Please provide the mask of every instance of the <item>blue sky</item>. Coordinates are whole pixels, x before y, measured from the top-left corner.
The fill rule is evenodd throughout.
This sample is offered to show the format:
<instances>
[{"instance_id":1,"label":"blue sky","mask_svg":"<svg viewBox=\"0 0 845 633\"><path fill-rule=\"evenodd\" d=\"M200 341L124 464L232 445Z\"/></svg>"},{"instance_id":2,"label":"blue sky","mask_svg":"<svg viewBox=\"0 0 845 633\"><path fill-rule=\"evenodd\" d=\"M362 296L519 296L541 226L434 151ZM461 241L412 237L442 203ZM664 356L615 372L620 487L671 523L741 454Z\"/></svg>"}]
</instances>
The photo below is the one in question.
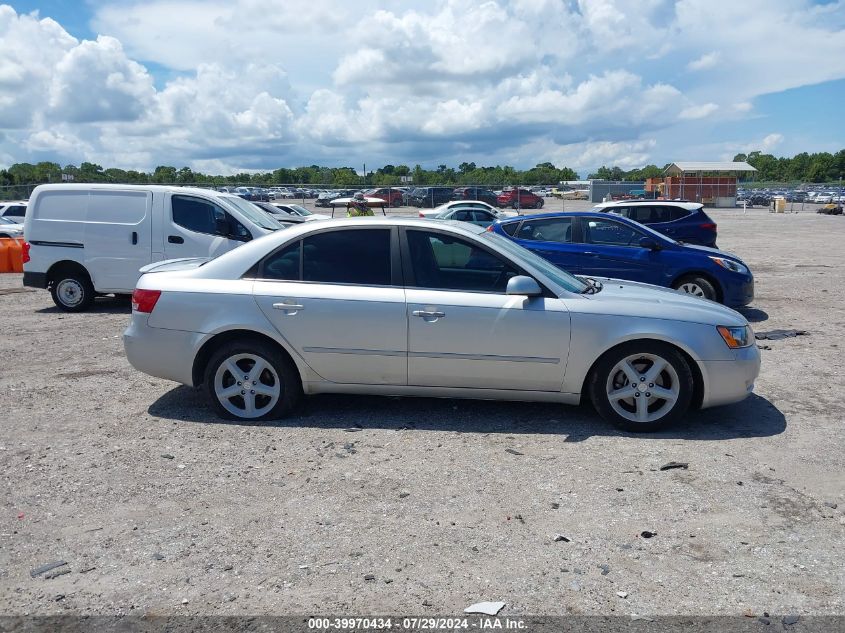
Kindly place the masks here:
<instances>
[{"instance_id":1,"label":"blue sky","mask_svg":"<svg viewBox=\"0 0 845 633\"><path fill-rule=\"evenodd\" d=\"M845 3L802 0L499 0L483 3L472 0L362 0L352 3L341 0L122 0L118 2L14 1L4 6L0 0L0 165L43 159L76 164L88 160L105 165L149 170L162 163L220 172L302 165L458 164L465 161L526 167L547 161L585 173L603 164L630 167L681 160L718 160L756 149L787 156L802 151L837 151L845 146L840 104L845 102Z\"/></svg>"}]
</instances>

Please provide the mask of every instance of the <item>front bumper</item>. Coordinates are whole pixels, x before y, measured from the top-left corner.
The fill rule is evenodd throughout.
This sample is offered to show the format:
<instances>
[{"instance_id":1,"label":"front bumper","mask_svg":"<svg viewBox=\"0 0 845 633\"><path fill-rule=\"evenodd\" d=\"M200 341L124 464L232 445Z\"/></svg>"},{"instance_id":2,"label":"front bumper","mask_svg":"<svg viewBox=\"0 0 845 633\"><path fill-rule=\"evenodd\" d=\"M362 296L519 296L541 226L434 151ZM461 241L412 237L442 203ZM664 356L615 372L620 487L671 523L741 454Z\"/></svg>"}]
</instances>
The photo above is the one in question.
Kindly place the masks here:
<instances>
[{"instance_id":1,"label":"front bumper","mask_svg":"<svg viewBox=\"0 0 845 633\"><path fill-rule=\"evenodd\" d=\"M731 281L731 283L723 283L724 300L723 303L730 307L742 307L751 303L754 298L754 278L750 275L737 281Z\"/></svg>"},{"instance_id":2,"label":"front bumper","mask_svg":"<svg viewBox=\"0 0 845 633\"><path fill-rule=\"evenodd\" d=\"M705 385L702 408L716 406L738 402L743 400L753 392L754 383L760 372L761 362L760 354L755 342L751 346L734 351L735 359L731 361L698 361Z\"/></svg>"},{"instance_id":3,"label":"front bumper","mask_svg":"<svg viewBox=\"0 0 845 633\"><path fill-rule=\"evenodd\" d=\"M148 327L148 314L133 312L130 324L123 334L123 339L126 356L131 365L143 373L193 386L193 362L205 335L199 333Z\"/></svg>"}]
</instances>

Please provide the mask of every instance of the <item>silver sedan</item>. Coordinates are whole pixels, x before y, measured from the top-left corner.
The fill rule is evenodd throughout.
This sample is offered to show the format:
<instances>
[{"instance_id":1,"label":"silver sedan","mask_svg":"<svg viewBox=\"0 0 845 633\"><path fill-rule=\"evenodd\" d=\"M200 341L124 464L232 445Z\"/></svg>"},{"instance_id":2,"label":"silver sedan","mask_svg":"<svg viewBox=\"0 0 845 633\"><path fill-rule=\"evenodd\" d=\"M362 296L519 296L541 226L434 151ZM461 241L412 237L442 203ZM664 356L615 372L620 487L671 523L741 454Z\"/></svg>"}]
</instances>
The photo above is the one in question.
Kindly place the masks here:
<instances>
[{"instance_id":1,"label":"silver sedan","mask_svg":"<svg viewBox=\"0 0 845 633\"><path fill-rule=\"evenodd\" d=\"M455 397L577 403L588 397L602 417L632 432L656 430L681 419L689 410L740 401L751 393L761 360L746 318L722 305L671 290L627 281L583 279L570 275L503 237L465 223L383 217L304 223L254 241L212 260L175 260L146 266L134 292L132 320L123 337L127 356L133 367L151 375L205 388L216 411L225 418L258 420L281 417L293 410L303 394L336 393Z\"/></svg>"}]
</instances>

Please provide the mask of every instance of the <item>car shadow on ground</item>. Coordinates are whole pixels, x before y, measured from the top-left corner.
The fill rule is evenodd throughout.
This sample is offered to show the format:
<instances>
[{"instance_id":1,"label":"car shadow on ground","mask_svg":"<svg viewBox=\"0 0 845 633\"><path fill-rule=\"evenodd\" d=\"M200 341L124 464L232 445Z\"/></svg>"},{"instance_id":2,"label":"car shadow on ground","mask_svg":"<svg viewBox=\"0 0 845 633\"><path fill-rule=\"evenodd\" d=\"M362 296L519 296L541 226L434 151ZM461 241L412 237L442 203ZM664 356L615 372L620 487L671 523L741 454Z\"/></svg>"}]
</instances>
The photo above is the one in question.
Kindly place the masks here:
<instances>
[{"instance_id":1,"label":"car shadow on ground","mask_svg":"<svg viewBox=\"0 0 845 633\"><path fill-rule=\"evenodd\" d=\"M129 297L118 297L107 296L103 297L97 297L94 302L85 312L97 314L119 314L123 313L127 315L131 313L131 301ZM62 314L66 312L53 305L36 311L43 314L50 314L55 313Z\"/></svg>"},{"instance_id":2,"label":"car shadow on ground","mask_svg":"<svg viewBox=\"0 0 845 633\"><path fill-rule=\"evenodd\" d=\"M756 323L768 320L769 316L765 311L757 308L740 308L736 310L744 316L749 323Z\"/></svg>"},{"instance_id":3,"label":"car shadow on ground","mask_svg":"<svg viewBox=\"0 0 845 633\"><path fill-rule=\"evenodd\" d=\"M159 418L206 424L250 425L281 428L310 427L328 429L372 429L449 431L467 433L513 433L566 435L566 442L579 442L594 436L626 436L661 439L716 440L773 436L785 432L787 419L774 405L764 398L753 394L741 403L691 413L680 423L665 431L647 434L631 434L617 429L602 419L589 405L573 406L539 403L400 397L359 396L326 394L306 398L298 410L288 418L263 422L251 422L224 420L218 417L209 404L204 391L181 385L164 394L148 408L149 414Z\"/></svg>"}]
</instances>

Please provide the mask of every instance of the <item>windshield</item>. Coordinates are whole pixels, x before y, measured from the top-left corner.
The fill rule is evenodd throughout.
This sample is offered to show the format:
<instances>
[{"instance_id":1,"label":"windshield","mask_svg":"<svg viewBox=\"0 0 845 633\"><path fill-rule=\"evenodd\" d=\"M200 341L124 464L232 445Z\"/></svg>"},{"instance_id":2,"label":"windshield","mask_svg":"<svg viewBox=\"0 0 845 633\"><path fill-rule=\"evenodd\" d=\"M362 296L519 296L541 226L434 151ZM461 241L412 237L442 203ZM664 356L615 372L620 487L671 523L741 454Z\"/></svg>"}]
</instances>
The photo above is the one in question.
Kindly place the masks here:
<instances>
[{"instance_id":1,"label":"windshield","mask_svg":"<svg viewBox=\"0 0 845 633\"><path fill-rule=\"evenodd\" d=\"M494 243L500 248L515 257L526 262L556 283L567 290L574 293L583 293L589 286L579 279L557 267L548 261L508 239L488 230L479 236Z\"/></svg>"},{"instance_id":2,"label":"windshield","mask_svg":"<svg viewBox=\"0 0 845 633\"><path fill-rule=\"evenodd\" d=\"M287 207L296 214L303 216L313 215L312 212L307 209L306 208L296 204L288 204Z\"/></svg>"},{"instance_id":3,"label":"windshield","mask_svg":"<svg viewBox=\"0 0 845 633\"><path fill-rule=\"evenodd\" d=\"M249 221L262 228L273 231L280 229L281 225L266 212L255 205L236 196L227 195L222 197L228 203L238 209Z\"/></svg>"}]
</instances>

